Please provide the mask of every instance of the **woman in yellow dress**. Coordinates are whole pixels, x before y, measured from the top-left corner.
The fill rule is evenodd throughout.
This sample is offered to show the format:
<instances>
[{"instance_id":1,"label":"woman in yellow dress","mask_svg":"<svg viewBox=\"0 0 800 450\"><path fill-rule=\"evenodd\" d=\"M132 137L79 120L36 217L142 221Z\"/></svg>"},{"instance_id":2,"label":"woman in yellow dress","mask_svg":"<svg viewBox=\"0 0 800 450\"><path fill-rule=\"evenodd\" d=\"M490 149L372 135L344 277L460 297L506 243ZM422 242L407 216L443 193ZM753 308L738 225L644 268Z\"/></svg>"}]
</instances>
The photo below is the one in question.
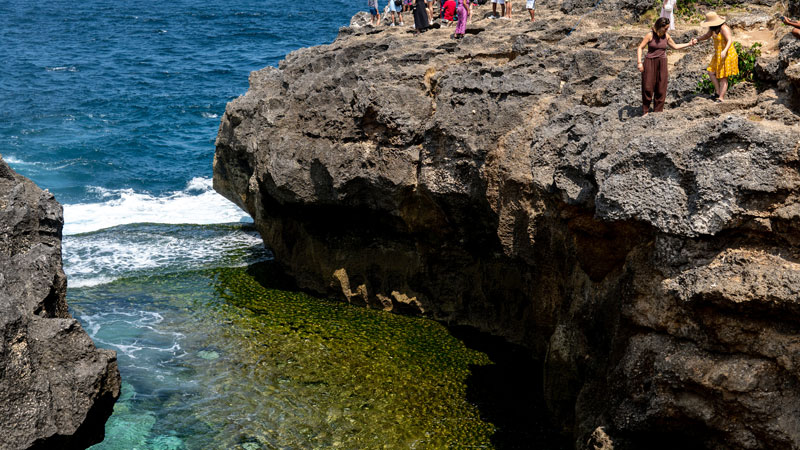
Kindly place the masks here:
<instances>
[{"instance_id":1,"label":"woman in yellow dress","mask_svg":"<svg viewBox=\"0 0 800 450\"><path fill-rule=\"evenodd\" d=\"M706 20L700 25L709 27L709 31L704 35L697 38L697 42L713 38L714 42L714 55L707 70L714 85L717 96L719 101L723 101L728 87L728 77L739 73L738 64L738 55L733 45L731 28L725 22L725 18L719 16L714 12L708 12L706 15Z\"/></svg>"}]
</instances>

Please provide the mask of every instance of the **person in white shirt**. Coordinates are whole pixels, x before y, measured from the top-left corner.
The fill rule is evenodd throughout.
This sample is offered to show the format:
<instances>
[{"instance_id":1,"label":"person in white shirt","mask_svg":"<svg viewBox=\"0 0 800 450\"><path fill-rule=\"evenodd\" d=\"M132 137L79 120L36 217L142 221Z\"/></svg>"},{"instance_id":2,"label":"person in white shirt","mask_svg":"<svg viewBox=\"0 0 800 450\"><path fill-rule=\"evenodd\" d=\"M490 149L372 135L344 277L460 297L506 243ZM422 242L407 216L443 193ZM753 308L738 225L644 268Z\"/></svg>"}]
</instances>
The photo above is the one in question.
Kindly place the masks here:
<instances>
[{"instance_id":1,"label":"person in white shirt","mask_svg":"<svg viewBox=\"0 0 800 450\"><path fill-rule=\"evenodd\" d=\"M669 31L670 31L675 29L674 10L676 4L676 0L663 0L662 8L660 13L660 17L669 19Z\"/></svg>"},{"instance_id":2,"label":"person in white shirt","mask_svg":"<svg viewBox=\"0 0 800 450\"><path fill-rule=\"evenodd\" d=\"M526 3L526 8L529 12L530 16L530 21L532 22L534 21L535 9L535 0L527 0Z\"/></svg>"}]
</instances>

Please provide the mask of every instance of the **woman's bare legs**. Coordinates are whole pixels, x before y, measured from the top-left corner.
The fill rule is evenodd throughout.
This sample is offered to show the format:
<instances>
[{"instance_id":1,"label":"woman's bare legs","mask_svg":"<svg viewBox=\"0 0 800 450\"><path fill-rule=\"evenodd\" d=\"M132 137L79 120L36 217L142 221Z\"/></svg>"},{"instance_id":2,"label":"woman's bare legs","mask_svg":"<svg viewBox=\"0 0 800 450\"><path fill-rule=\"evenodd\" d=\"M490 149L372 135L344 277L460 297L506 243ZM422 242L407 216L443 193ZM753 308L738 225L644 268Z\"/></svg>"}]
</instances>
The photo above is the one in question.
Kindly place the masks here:
<instances>
[{"instance_id":1,"label":"woman's bare legs","mask_svg":"<svg viewBox=\"0 0 800 450\"><path fill-rule=\"evenodd\" d=\"M727 92L728 86L728 79L726 76L725 78L721 78L718 80L719 84L719 100L724 102L724 98Z\"/></svg>"},{"instance_id":2,"label":"woman's bare legs","mask_svg":"<svg viewBox=\"0 0 800 450\"><path fill-rule=\"evenodd\" d=\"M720 90L719 81L716 76L717 75L713 72L709 72L710 76L710 78L714 86L715 92L715 93L718 97L720 94Z\"/></svg>"}]
</instances>

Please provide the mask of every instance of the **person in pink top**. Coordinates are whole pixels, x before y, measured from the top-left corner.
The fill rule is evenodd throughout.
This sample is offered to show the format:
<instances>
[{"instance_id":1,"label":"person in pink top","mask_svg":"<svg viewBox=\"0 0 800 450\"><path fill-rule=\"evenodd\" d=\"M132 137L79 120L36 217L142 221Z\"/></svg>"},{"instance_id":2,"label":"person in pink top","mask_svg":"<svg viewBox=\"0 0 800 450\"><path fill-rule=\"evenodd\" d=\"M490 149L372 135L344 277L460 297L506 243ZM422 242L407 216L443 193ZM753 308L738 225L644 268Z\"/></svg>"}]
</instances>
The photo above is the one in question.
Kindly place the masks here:
<instances>
[{"instance_id":1,"label":"person in pink top","mask_svg":"<svg viewBox=\"0 0 800 450\"><path fill-rule=\"evenodd\" d=\"M458 0L458 8L457 12L458 16L458 20L456 29L454 35L455 38L458 39L462 38L465 34L467 21L471 13L471 5L470 0Z\"/></svg>"}]
</instances>

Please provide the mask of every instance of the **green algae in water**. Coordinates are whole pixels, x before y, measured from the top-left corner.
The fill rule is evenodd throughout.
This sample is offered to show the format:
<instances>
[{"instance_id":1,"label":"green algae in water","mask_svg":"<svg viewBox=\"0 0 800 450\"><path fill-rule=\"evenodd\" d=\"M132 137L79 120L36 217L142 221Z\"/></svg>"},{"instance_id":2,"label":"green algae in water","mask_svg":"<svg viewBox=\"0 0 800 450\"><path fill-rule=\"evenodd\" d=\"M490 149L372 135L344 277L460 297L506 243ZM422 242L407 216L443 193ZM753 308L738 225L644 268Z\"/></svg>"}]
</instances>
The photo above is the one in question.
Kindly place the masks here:
<instances>
[{"instance_id":1,"label":"green algae in water","mask_svg":"<svg viewBox=\"0 0 800 450\"><path fill-rule=\"evenodd\" d=\"M107 427L107 440L95 447L107 449L140 448L433 448L490 447L494 426L482 420L476 407L467 400L466 383L471 367L491 364L486 355L468 348L439 323L317 299L303 294L265 288L250 275L247 268L232 268L165 276L123 280L107 285L70 291L70 303L89 329L97 324L105 310L124 315L158 315L143 327L116 333L99 325L95 338L120 347L120 369L127 386ZM114 336L122 336L134 343L112 341Z\"/></svg>"}]
</instances>

